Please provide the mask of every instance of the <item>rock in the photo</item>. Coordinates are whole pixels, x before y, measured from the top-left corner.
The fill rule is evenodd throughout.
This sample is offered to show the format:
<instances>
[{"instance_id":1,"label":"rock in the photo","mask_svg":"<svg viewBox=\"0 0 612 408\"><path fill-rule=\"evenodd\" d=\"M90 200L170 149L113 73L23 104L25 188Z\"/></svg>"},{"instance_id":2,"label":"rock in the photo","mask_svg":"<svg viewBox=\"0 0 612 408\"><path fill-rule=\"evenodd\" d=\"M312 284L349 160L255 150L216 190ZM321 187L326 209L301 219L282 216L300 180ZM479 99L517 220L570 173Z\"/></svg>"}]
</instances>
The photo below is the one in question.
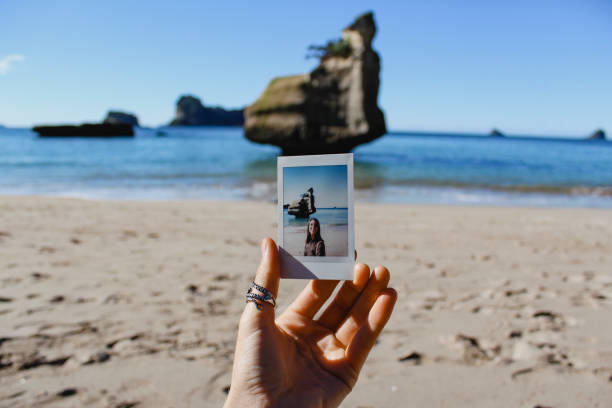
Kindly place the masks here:
<instances>
[{"instance_id":1,"label":"rock in the photo","mask_svg":"<svg viewBox=\"0 0 612 408\"><path fill-rule=\"evenodd\" d=\"M377 29L371 12L358 17L355 22L343 30L341 39L319 47L311 47L320 59L320 64L311 73L273 79L256 102L245 110L245 136L251 141L279 146L286 155L348 152L358 145L372 141L387 132L383 113L377 104L379 85L380 58L371 45Z\"/></svg>"}]
</instances>

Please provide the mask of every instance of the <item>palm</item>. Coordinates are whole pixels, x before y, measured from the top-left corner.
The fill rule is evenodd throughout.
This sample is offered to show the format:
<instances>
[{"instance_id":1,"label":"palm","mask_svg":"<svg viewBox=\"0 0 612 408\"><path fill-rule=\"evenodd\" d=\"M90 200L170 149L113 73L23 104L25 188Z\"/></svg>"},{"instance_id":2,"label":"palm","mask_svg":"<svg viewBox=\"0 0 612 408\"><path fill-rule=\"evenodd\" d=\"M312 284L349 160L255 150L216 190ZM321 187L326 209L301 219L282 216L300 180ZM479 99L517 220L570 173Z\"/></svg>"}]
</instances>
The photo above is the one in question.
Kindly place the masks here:
<instances>
[{"instance_id":1,"label":"palm","mask_svg":"<svg viewBox=\"0 0 612 408\"><path fill-rule=\"evenodd\" d=\"M344 282L334 298L319 316L314 317L334 290L338 281L311 281L302 292L280 317L274 320L273 309L266 304L260 312L254 306L248 306L241 320L232 379L232 392L239 383L241 393L277 406L337 406L354 386L359 372L380 331L390 316L396 296L392 289L386 289L389 279L389 272L384 268L377 268L371 277L367 265L357 264L354 282ZM269 282L262 282L276 294L278 280ZM268 269L273 270L278 267L273 256Z\"/></svg>"},{"instance_id":2,"label":"palm","mask_svg":"<svg viewBox=\"0 0 612 408\"><path fill-rule=\"evenodd\" d=\"M289 372L279 374L293 379L291 386L303 392L306 396L294 395L298 400L311 399L327 401L337 399L341 400L352 388L356 381L357 371L346 358L346 346L337 338L335 333L315 320L303 316L288 309L277 321L280 341L285 361L292 362L286 366Z\"/></svg>"}]
</instances>

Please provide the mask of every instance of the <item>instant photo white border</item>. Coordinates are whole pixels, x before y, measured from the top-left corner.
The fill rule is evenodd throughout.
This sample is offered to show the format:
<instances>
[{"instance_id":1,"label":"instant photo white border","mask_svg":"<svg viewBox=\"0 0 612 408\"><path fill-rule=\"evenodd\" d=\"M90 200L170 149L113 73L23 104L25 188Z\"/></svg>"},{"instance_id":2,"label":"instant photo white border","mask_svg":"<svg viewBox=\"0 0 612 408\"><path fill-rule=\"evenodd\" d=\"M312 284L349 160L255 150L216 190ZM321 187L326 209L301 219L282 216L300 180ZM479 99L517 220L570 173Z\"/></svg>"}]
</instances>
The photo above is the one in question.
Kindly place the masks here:
<instances>
[{"instance_id":1,"label":"instant photo white border","mask_svg":"<svg viewBox=\"0 0 612 408\"><path fill-rule=\"evenodd\" d=\"M355 261L354 228L354 207L353 156L352 152L347 154L314 155L302 156L279 156L277 160L278 212L278 244L280 253L281 273L281 278L301 279L353 280L353 272ZM284 243L284 222L283 218L284 190L284 168L289 167L322 166L329 165L347 165L348 244L347 251L348 256L344 257L327 256L323 257L301 256L293 256L283 249Z\"/></svg>"}]
</instances>

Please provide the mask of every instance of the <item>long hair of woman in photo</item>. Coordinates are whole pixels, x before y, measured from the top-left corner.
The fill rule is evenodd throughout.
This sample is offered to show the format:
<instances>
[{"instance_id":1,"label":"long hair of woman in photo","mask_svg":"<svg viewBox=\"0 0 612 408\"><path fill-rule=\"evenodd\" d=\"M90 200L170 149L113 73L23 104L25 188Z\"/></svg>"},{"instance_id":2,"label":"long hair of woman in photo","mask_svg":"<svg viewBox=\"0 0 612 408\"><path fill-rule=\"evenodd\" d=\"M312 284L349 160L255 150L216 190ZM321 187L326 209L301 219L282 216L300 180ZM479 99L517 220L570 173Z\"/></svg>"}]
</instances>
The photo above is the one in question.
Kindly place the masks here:
<instances>
[{"instance_id":1,"label":"long hair of woman in photo","mask_svg":"<svg viewBox=\"0 0 612 408\"><path fill-rule=\"evenodd\" d=\"M325 256L325 246L324 241L321 236L321 230L319 220L316 218L310 218L307 224L305 245L304 252L304 256Z\"/></svg>"}]
</instances>

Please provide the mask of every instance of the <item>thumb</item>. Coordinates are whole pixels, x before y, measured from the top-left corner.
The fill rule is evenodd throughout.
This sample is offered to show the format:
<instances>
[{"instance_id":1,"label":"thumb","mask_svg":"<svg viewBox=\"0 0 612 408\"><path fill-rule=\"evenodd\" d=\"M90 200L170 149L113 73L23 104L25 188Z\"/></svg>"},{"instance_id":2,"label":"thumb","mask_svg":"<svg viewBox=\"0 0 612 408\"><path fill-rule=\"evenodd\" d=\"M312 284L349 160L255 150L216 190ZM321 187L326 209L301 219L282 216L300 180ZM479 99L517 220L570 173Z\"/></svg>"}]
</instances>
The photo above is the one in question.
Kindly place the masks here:
<instances>
[{"instance_id":1,"label":"thumb","mask_svg":"<svg viewBox=\"0 0 612 408\"><path fill-rule=\"evenodd\" d=\"M280 277L280 262L278 249L274 241L270 238L266 238L262 241L261 248L262 258L254 279L256 284L267 289L272 295L276 299L278 292ZM274 317L274 309L271 304L263 301L257 301L261 306L261 310L258 310L255 303L251 302L247 302L246 310L250 309L255 311L255 313ZM254 290L255 293L260 294L258 290Z\"/></svg>"}]
</instances>

